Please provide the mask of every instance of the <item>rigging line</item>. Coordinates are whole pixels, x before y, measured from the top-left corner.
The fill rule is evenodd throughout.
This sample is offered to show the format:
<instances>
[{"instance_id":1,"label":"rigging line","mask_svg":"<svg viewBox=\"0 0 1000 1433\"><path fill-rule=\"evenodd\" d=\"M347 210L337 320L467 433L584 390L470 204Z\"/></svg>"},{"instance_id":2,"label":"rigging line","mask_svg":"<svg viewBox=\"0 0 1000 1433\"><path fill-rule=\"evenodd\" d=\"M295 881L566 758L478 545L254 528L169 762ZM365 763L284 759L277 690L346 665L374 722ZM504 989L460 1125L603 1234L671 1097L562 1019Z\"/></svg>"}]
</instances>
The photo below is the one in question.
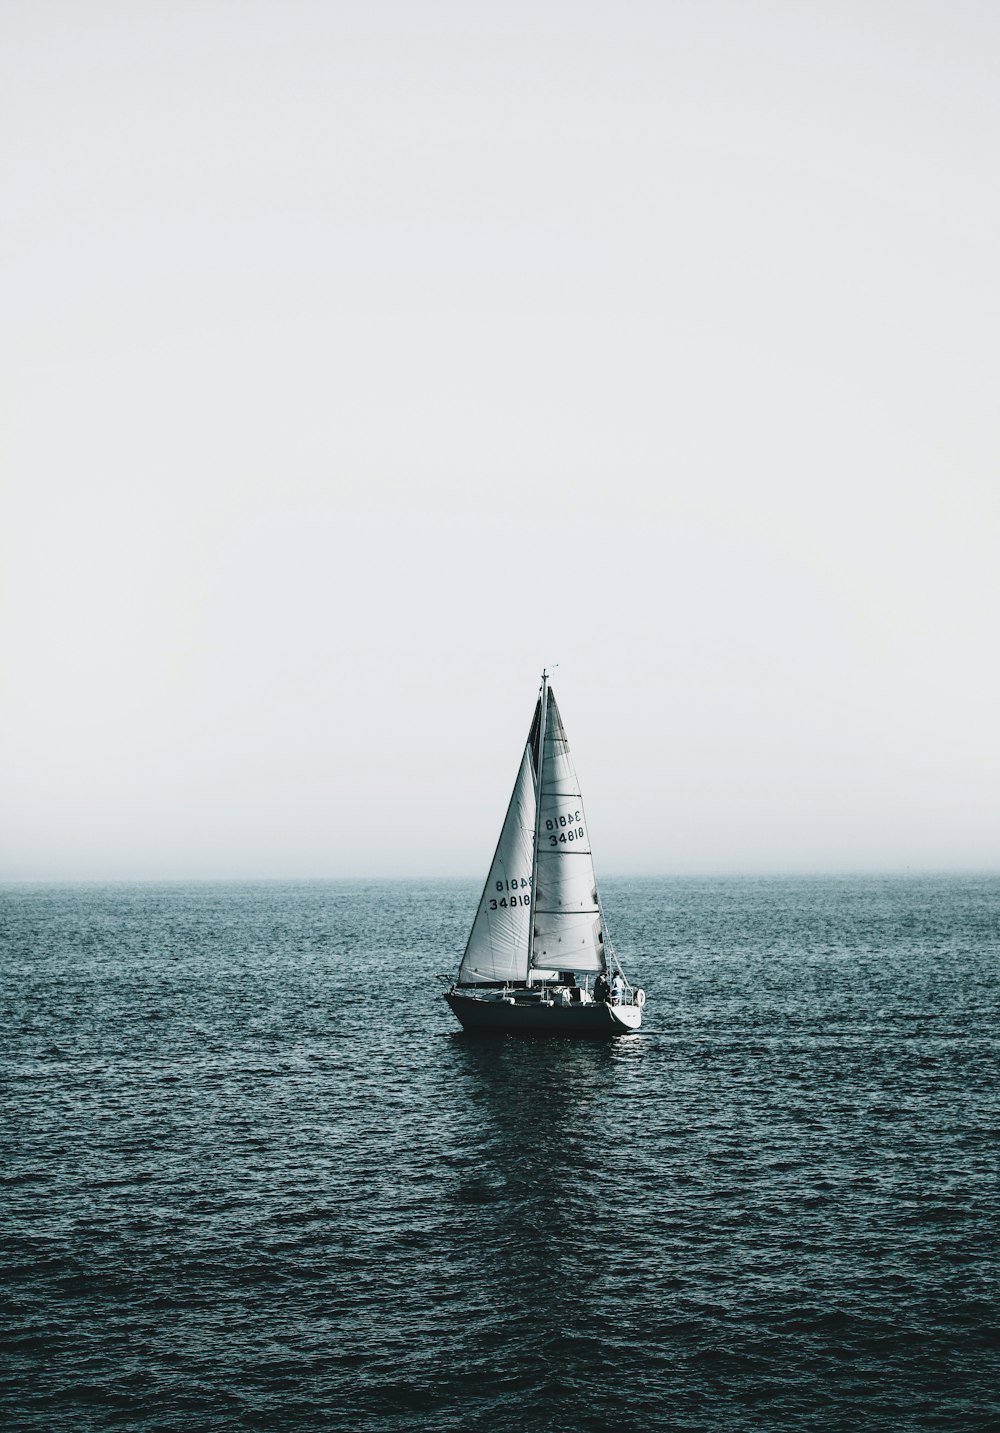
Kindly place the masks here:
<instances>
[{"instance_id":1,"label":"rigging line","mask_svg":"<svg viewBox=\"0 0 1000 1433\"><path fill-rule=\"evenodd\" d=\"M613 942L604 911L601 898L598 891L598 906L601 919L601 928L604 939L603 943L606 948L606 962L608 952L624 982L626 987L629 991L633 988L622 966Z\"/></svg>"}]
</instances>

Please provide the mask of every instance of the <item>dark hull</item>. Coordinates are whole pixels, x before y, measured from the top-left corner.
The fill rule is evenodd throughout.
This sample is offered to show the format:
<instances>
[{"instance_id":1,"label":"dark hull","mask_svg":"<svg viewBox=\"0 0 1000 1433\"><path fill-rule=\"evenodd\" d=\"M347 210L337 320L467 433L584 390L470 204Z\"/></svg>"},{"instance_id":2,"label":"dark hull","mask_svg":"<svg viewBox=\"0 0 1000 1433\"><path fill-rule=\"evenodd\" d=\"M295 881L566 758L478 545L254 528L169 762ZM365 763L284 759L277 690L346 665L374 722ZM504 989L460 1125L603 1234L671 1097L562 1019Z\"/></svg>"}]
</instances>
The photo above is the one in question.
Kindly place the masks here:
<instances>
[{"instance_id":1,"label":"dark hull","mask_svg":"<svg viewBox=\"0 0 1000 1433\"><path fill-rule=\"evenodd\" d=\"M464 1028L469 1031L573 1036L599 1038L632 1033L641 1024L641 1011L638 1006L613 1006L607 1003L590 1002L586 1003L536 1000L526 1001L467 994L454 990L446 993L444 997Z\"/></svg>"}]
</instances>

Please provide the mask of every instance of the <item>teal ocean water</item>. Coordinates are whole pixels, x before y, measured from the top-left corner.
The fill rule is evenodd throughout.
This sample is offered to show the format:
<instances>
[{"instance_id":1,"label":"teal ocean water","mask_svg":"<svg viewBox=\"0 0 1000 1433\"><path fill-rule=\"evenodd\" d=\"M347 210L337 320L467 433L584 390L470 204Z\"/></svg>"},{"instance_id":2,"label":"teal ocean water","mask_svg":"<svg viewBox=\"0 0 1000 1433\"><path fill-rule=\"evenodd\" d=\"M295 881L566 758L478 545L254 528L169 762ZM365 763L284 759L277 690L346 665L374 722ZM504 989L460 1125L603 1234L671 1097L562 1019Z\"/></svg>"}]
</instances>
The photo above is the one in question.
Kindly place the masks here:
<instances>
[{"instance_id":1,"label":"teal ocean water","mask_svg":"<svg viewBox=\"0 0 1000 1433\"><path fill-rule=\"evenodd\" d=\"M14 887L0 889L0 1200L2 1204L0 1427L34 1433L201 1430L706 1430L985 1430L1000 1427L1000 1104L1000 878L606 881L606 916L629 974L650 995L642 1034L605 1043L466 1037L446 1007L437 973L455 971L479 891L466 882Z\"/></svg>"}]
</instances>

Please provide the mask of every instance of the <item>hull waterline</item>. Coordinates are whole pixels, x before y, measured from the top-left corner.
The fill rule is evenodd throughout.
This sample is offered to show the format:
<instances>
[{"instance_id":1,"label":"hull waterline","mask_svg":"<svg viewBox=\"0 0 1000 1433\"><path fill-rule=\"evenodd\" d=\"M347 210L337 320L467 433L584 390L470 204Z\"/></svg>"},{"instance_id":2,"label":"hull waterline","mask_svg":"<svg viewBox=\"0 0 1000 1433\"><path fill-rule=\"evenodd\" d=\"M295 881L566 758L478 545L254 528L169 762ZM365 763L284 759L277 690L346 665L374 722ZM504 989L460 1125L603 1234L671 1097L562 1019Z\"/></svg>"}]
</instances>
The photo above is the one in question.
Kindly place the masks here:
<instances>
[{"instance_id":1,"label":"hull waterline","mask_svg":"<svg viewBox=\"0 0 1000 1433\"><path fill-rule=\"evenodd\" d=\"M630 1005L615 1006L602 1002L584 1003L537 1000L524 1002L510 998L486 998L450 990L443 996L465 1030L471 1031L558 1035L599 1038L633 1033L641 1025L641 1008Z\"/></svg>"}]
</instances>

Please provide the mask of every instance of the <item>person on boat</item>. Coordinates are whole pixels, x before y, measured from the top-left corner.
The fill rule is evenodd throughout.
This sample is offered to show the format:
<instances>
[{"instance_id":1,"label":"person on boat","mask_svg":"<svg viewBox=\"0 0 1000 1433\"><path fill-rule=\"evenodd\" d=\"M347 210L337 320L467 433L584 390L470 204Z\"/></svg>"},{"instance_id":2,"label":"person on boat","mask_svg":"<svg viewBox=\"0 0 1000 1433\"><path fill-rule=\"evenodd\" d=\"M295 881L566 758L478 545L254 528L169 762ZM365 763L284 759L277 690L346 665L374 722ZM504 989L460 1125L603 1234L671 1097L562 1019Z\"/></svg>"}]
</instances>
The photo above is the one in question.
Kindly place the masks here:
<instances>
[{"instance_id":1,"label":"person on boat","mask_svg":"<svg viewBox=\"0 0 1000 1433\"><path fill-rule=\"evenodd\" d=\"M610 993L610 988L609 983L605 974L601 971L596 978L594 988L594 1001L602 1003L608 1000Z\"/></svg>"},{"instance_id":2,"label":"person on boat","mask_svg":"<svg viewBox=\"0 0 1000 1433\"><path fill-rule=\"evenodd\" d=\"M625 983L620 971L616 971L611 983L611 1000L613 1004L620 1004L623 1002L625 990Z\"/></svg>"}]
</instances>

